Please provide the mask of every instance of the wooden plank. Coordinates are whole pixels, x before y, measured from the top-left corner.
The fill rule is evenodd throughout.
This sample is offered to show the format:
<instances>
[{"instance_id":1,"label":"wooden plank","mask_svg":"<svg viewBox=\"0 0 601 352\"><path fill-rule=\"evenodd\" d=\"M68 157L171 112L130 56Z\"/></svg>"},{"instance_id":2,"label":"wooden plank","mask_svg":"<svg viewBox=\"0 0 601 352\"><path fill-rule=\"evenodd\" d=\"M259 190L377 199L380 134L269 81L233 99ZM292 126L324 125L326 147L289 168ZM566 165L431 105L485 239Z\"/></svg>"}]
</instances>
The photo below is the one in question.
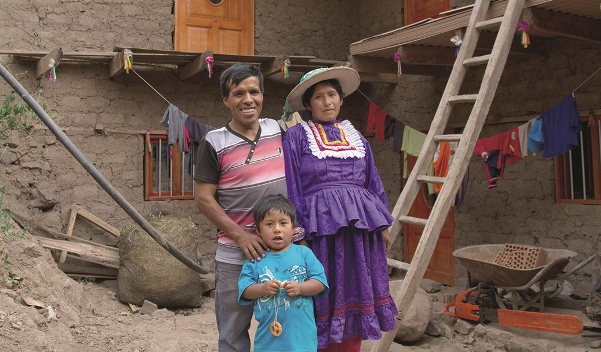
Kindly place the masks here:
<instances>
[{"instance_id":1,"label":"wooden plank","mask_svg":"<svg viewBox=\"0 0 601 352\"><path fill-rule=\"evenodd\" d=\"M541 30L555 35L568 37L592 42L597 44L601 43L601 21L579 16L575 16L564 13L536 8L529 8L524 10L522 18L530 23L531 28L536 28L537 32Z\"/></svg>"},{"instance_id":2,"label":"wooden plank","mask_svg":"<svg viewBox=\"0 0 601 352\"><path fill-rule=\"evenodd\" d=\"M283 66L286 58L282 55L275 57L262 63L260 66L261 71L264 77L267 77L280 73Z\"/></svg>"},{"instance_id":3,"label":"wooden plank","mask_svg":"<svg viewBox=\"0 0 601 352\"><path fill-rule=\"evenodd\" d=\"M73 229L77 214L77 209L80 207L76 205L72 205L70 215L66 236L72 236ZM67 257L67 251L61 251L59 258L58 263L64 263Z\"/></svg>"},{"instance_id":4,"label":"wooden plank","mask_svg":"<svg viewBox=\"0 0 601 352\"><path fill-rule=\"evenodd\" d=\"M78 206L77 213L91 222L95 225L108 232L116 237L120 237L120 230L119 230L96 216L83 208L82 208Z\"/></svg>"},{"instance_id":5,"label":"wooden plank","mask_svg":"<svg viewBox=\"0 0 601 352\"><path fill-rule=\"evenodd\" d=\"M199 56L196 57L193 61L186 65L178 69L178 75L181 80L185 80L203 71L207 70L206 58L213 55L212 51L209 50L204 52Z\"/></svg>"},{"instance_id":6,"label":"wooden plank","mask_svg":"<svg viewBox=\"0 0 601 352\"><path fill-rule=\"evenodd\" d=\"M109 268L93 267L81 265L70 263L60 263L57 267L61 270L66 274L70 276L88 277L105 278L116 278L118 274L118 269L114 268Z\"/></svg>"},{"instance_id":7,"label":"wooden plank","mask_svg":"<svg viewBox=\"0 0 601 352\"><path fill-rule=\"evenodd\" d=\"M58 48L54 49L49 53L43 57L37 62L36 67L36 79L41 79L44 75L52 66L57 67L61 60L63 55L62 48Z\"/></svg>"},{"instance_id":8,"label":"wooden plank","mask_svg":"<svg viewBox=\"0 0 601 352\"><path fill-rule=\"evenodd\" d=\"M46 228L26 218L11 211L7 211L10 215L21 227L26 228L29 233L35 236L40 237L46 237L50 236L55 239L60 239L67 240L80 243L88 244L101 247L106 250L111 251L118 253L118 248L104 245L98 244L92 241L86 240L76 237L66 235Z\"/></svg>"},{"instance_id":9,"label":"wooden plank","mask_svg":"<svg viewBox=\"0 0 601 352\"><path fill-rule=\"evenodd\" d=\"M405 27L382 34L361 40L350 44L350 51L351 55L356 55L372 53L408 44L447 33L450 30L459 29L467 26L471 12L468 6L464 10L458 11L450 16L446 16L426 23L416 27ZM503 15L508 4L508 0L500 0L491 3L487 13L485 19L495 18ZM550 2L553 0L528 0L525 6L529 7Z\"/></svg>"},{"instance_id":10,"label":"wooden plank","mask_svg":"<svg viewBox=\"0 0 601 352\"><path fill-rule=\"evenodd\" d=\"M83 243L78 243L69 241L59 240L41 237L35 237L41 245L46 248L56 250L65 250L71 253L77 254L81 260L99 264L115 268L119 268L119 254L118 252L106 250L104 246L94 245Z\"/></svg>"},{"instance_id":11,"label":"wooden plank","mask_svg":"<svg viewBox=\"0 0 601 352\"><path fill-rule=\"evenodd\" d=\"M109 79L113 79L114 78L120 74L125 71L124 54L123 50L120 52L116 53L113 59L109 62L108 67Z\"/></svg>"}]
</instances>

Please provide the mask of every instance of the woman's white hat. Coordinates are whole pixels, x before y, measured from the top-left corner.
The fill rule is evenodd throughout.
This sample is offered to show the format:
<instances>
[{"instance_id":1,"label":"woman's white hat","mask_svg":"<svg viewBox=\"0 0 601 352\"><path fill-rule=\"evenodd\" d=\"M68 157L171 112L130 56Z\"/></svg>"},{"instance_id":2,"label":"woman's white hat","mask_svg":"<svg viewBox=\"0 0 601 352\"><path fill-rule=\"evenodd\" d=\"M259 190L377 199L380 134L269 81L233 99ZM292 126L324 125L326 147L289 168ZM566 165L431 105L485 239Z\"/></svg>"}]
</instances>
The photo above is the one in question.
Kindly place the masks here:
<instances>
[{"instance_id":1,"label":"woman's white hat","mask_svg":"<svg viewBox=\"0 0 601 352\"><path fill-rule=\"evenodd\" d=\"M360 82L360 77L357 71L351 68L340 66L341 67L319 68L311 71L302 76L299 83L292 90L287 97L287 101L292 111L300 111L306 109L302 102L302 96L307 89L313 85L325 80L336 79L339 83L342 89L344 96L347 96L354 92L359 86Z\"/></svg>"}]
</instances>

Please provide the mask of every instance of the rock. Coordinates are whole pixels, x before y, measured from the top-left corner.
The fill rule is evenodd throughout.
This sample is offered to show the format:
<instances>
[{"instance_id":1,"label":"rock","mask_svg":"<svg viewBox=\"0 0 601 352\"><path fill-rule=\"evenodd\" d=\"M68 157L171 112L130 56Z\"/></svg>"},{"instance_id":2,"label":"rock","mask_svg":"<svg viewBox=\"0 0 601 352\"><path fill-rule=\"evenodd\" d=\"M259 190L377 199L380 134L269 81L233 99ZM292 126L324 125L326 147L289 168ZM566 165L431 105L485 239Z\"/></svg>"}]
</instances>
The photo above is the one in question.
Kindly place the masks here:
<instances>
[{"instance_id":1,"label":"rock","mask_svg":"<svg viewBox=\"0 0 601 352\"><path fill-rule=\"evenodd\" d=\"M403 321L399 323L399 327L395 336L395 340L402 342L413 342L422 337L432 317L432 302L427 292L423 288L418 288L415 296ZM395 280L390 282L390 291L395 292L399 290L403 280Z\"/></svg>"},{"instance_id":2,"label":"rock","mask_svg":"<svg viewBox=\"0 0 601 352\"><path fill-rule=\"evenodd\" d=\"M170 317L175 316L175 313L165 308L161 309L159 309L155 311L152 315L154 317L166 318Z\"/></svg>"},{"instance_id":3,"label":"rock","mask_svg":"<svg viewBox=\"0 0 601 352\"><path fill-rule=\"evenodd\" d=\"M433 280L427 279L423 279L420 284L420 287L429 293L433 293L441 291L443 285Z\"/></svg>"},{"instance_id":4,"label":"rock","mask_svg":"<svg viewBox=\"0 0 601 352\"><path fill-rule=\"evenodd\" d=\"M601 348L601 339L596 339L598 340L591 341L589 345L592 348L596 349Z\"/></svg>"},{"instance_id":5,"label":"rock","mask_svg":"<svg viewBox=\"0 0 601 352\"><path fill-rule=\"evenodd\" d=\"M474 325L467 321L462 319L458 319L456 323L455 322L454 330L460 334L463 335L467 335L474 330Z\"/></svg>"},{"instance_id":6,"label":"rock","mask_svg":"<svg viewBox=\"0 0 601 352\"><path fill-rule=\"evenodd\" d=\"M146 315L150 315L154 313L158 309L157 305L147 300L144 300L143 304L139 311L140 314Z\"/></svg>"}]
</instances>

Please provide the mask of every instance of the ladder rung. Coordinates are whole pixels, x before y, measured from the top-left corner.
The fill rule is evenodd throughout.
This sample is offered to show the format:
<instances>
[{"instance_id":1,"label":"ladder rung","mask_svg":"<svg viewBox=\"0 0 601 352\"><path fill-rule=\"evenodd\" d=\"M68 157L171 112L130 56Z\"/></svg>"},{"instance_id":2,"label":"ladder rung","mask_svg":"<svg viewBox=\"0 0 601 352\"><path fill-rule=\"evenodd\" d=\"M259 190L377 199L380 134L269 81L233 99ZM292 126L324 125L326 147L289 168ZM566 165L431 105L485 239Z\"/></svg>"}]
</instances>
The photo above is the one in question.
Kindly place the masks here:
<instances>
[{"instance_id":1,"label":"ladder rung","mask_svg":"<svg viewBox=\"0 0 601 352\"><path fill-rule=\"evenodd\" d=\"M458 95L449 97L448 100L449 103L456 103L471 102L475 102L478 97L478 94L466 94L462 95Z\"/></svg>"},{"instance_id":2,"label":"ladder rung","mask_svg":"<svg viewBox=\"0 0 601 352\"><path fill-rule=\"evenodd\" d=\"M462 136L462 134L445 134L443 135L438 135L434 136L434 141L439 142L457 142L461 140Z\"/></svg>"},{"instance_id":3,"label":"ladder rung","mask_svg":"<svg viewBox=\"0 0 601 352\"><path fill-rule=\"evenodd\" d=\"M392 267L406 271L408 271L411 264L400 261L388 258L387 259L387 264Z\"/></svg>"},{"instance_id":4,"label":"ladder rung","mask_svg":"<svg viewBox=\"0 0 601 352\"><path fill-rule=\"evenodd\" d=\"M467 59L464 60L463 63L465 66L475 66L487 64L491 57L491 56L492 55L488 54L486 55L480 56Z\"/></svg>"},{"instance_id":5,"label":"ladder rung","mask_svg":"<svg viewBox=\"0 0 601 352\"><path fill-rule=\"evenodd\" d=\"M423 183L442 184L444 183L446 178L444 177L430 176L424 175L420 175L416 177L418 181Z\"/></svg>"},{"instance_id":6,"label":"ladder rung","mask_svg":"<svg viewBox=\"0 0 601 352\"><path fill-rule=\"evenodd\" d=\"M406 223L419 226L426 226L427 223L427 219L418 218L409 216L400 216L399 215L398 220L404 223Z\"/></svg>"},{"instance_id":7,"label":"ladder rung","mask_svg":"<svg viewBox=\"0 0 601 352\"><path fill-rule=\"evenodd\" d=\"M503 16L491 19L479 22L476 25L476 29L479 30L486 30L499 28L502 22L503 18Z\"/></svg>"}]
</instances>

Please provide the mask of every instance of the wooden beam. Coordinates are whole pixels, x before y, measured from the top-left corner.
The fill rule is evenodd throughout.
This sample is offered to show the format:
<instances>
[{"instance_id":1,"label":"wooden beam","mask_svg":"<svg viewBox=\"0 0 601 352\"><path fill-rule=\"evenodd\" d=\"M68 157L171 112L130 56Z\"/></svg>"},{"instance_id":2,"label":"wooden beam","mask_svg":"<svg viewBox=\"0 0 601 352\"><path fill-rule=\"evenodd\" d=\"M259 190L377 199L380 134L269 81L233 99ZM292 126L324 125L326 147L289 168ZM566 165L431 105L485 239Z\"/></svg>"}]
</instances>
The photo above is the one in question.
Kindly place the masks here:
<instances>
[{"instance_id":1,"label":"wooden beam","mask_svg":"<svg viewBox=\"0 0 601 352\"><path fill-rule=\"evenodd\" d=\"M397 76L397 71L398 67L393 58L389 58L369 56L350 55L349 60L351 67L360 73L363 82L377 82L398 83L398 80L391 76ZM402 75L420 75L431 76L446 75L450 74L450 66L444 66L426 65L422 64L406 63L403 58L401 62L401 67ZM453 49L450 49L454 56Z\"/></svg>"},{"instance_id":2,"label":"wooden beam","mask_svg":"<svg viewBox=\"0 0 601 352\"><path fill-rule=\"evenodd\" d=\"M264 77L267 77L280 73L282 68L282 65L284 65L285 59L284 55L279 55L279 56L271 58L271 59L261 63L260 66L261 71Z\"/></svg>"},{"instance_id":3,"label":"wooden beam","mask_svg":"<svg viewBox=\"0 0 601 352\"><path fill-rule=\"evenodd\" d=\"M597 43L601 43L601 21L580 16L577 16L555 11L551 11L538 8L528 8L523 10L523 19L529 21L531 29L537 31L541 30L550 34L569 37Z\"/></svg>"},{"instance_id":4,"label":"wooden beam","mask_svg":"<svg viewBox=\"0 0 601 352\"><path fill-rule=\"evenodd\" d=\"M548 58L550 54L547 49L549 42L549 38L537 37L526 49L521 45L521 41L518 34L512 42L509 52L510 55L515 55L528 56L532 57L536 56L544 58ZM480 36L475 51L475 55L483 55L491 52L496 37L496 33L484 31L480 33Z\"/></svg>"},{"instance_id":5,"label":"wooden beam","mask_svg":"<svg viewBox=\"0 0 601 352\"><path fill-rule=\"evenodd\" d=\"M37 62L36 67L36 79L41 79L44 75L52 66L57 67L61 60L63 55L62 48L58 48L54 49L49 53L43 57Z\"/></svg>"},{"instance_id":6,"label":"wooden beam","mask_svg":"<svg viewBox=\"0 0 601 352\"><path fill-rule=\"evenodd\" d=\"M120 74L125 71L125 67L124 58L125 56L123 51L121 51L116 53L113 59L109 62L108 67L109 75L109 79L113 79L114 78Z\"/></svg>"},{"instance_id":7,"label":"wooden beam","mask_svg":"<svg viewBox=\"0 0 601 352\"><path fill-rule=\"evenodd\" d=\"M186 65L178 69L178 75L181 80L185 80L203 71L207 70L206 58L213 55L212 51L209 50L204 52L199 56L196 57L193 61Z\"/></svg>"}]
</instances>

